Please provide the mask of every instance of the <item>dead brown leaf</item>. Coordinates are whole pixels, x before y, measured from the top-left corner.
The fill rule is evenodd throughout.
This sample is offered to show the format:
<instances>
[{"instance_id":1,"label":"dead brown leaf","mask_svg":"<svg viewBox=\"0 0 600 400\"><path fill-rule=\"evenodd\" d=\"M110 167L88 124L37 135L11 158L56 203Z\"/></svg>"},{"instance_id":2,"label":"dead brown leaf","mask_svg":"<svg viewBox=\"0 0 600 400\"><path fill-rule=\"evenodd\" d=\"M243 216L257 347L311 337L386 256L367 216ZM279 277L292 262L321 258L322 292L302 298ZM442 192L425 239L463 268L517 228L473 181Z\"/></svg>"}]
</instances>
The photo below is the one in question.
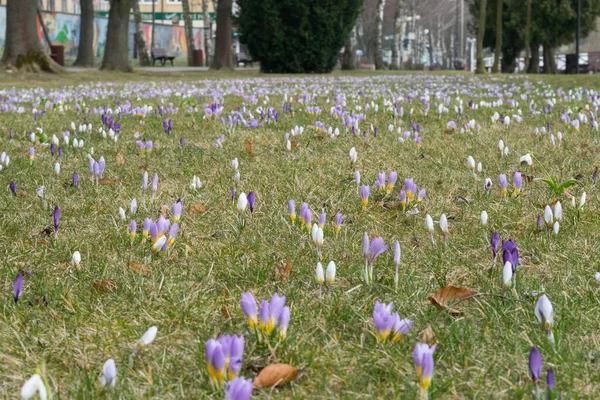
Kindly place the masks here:
<instances>
[{"instance_id":1,"label":"dead brown leaf","mask_svg":"<svg viewBox=\"0 0 600 400\"><path fill-rule=\"evenodd\" d=\"M280 280L285 283L288 281L289 275L292 270L292 268L290 263L290 259L289 256L287 262L283 262L283 261L276 265L275 274L276 280Z\"/></svg>"},{"instance_id":2,"label":"dead brown leaf","mask_svg":"<svg viewBox=\"0 0 600 400\"><path fill-rule=\"evenodd\" d=\"M433 295L428 297L432 304L441 309L446 310L449 314L457 316L463 314L463 312L459 310L453 308L449 308L451 304L458 301L466 298L477 293L466 287L458 287L449 285L439 290Z\"/></svg>"},{"instance_id":3,"label":"dead brown leaf","mask_svg":"<svg viewBox=\"0 0 600 400\"><path fill-rule=\"evenodd\" d=\"M245 143L245 149L247 153L251 156L253 155L253 145L251 140L249 138Z\"/></svg>"},{"instance_id":4,"label":"dead brown leaf","mask_svg":"<svg viewBox=\"0 0 600 400\"><path fill-rule=\"evenodd\" d=\"M195 203L197 204L193 204L190 208L190 213L193 214L201 214L205 212L206 212L206 207L200 203Z\"/></svg>"},{"instance_id":5,"label":"dead brown leaf","mask_svg":"<svg viewBox=\"0 0 600 400\"><path fill-rule=\"evenodd\" d=\"M169 211L169 207L166 205L161 205L159 210L159 214L166 218Z\"/></svg>"},{"instance_id":6,"label":"dead brown leaf","mask_svg":"<svg viewBox=\"0 0 600 400\"><path fill-rule=\"evenodd\" d=\"M117 285L113 280L109 279L103 279L93 284L94 289L95 289L102 292L107 293L116 291L117 287Z\"/></svg>"},{"instance_id":7,"label":"dead brown leaf","mask_svg":"<svg viewBox=\"0 0 600 400\"><path fill-rule=\"evenodd\" d=\"M104 185L111 185L119 183L121 181L117 178L103 178L99 180L99 184Z\"/></svg>"},{"instance_id":8,"label":"dead brown leaf","mask_svg":"<svg viewBox=\"0 0 600 400\"><path fill-rule=\"evenodd\" d=\"M296 149L298 145L295 141L291 141L291 146L292 150L295 150Z\"/></svg>"},{"instance_id":9,"label":"dead brown leaf","mask_svg":"<svg viewBox=\"0 0 600 400\"><path fill-rule=\"evenodd\" d=\"M422 333L421 331L421 342L425 343L431 346L435 343L435 335L431 327L432 326L428 324L426 328Z\"/></svg>"},{"instance_id":10,"label":"dead brown leaf","mask_svg":"<svg viewBox=\"0 0 600 400\"><path fill-rule=\"evenodd\" d=\"M136 262L129 262L127 265L128 267L137 273L141 275L146 274L150 274L152 270L148 267L140 263Z\"/></svg>"},{"instance_id":11,"label":"dead brown leaf","mask_svg":"<svg viewBox=\"0 0 600 400\"><path fill-rule=\"evenodd\" d=\"M231 317L231 312L229 307L225 306L223 306L220 311L221 311L221 313L225 318L230 319Z\"/></svg>"},{"instance_id":12,"label":"dead brown leaf","mask_svg":"<svg viewBox=\"0 0 600 400\"><path fill-rule=\"evenodd\" d=\"M122 165L125 163L124 156L120 153L119 152L116 156L116 161L117 165L121 166Z\"/></svg>"},{"instance_id":13,"label":"dead brown leaf","mask_svg":"<svg viewBox=\"0 0 600 400\"><path fill-rule=\"evenodd\" d=\"M297 379L299 375L299 371L291 365L287 364L272 364L261 370L258 376L255 378L253 383L255 387L262 388L278 386L291 382Z\"/></svg>"}]
</instances>

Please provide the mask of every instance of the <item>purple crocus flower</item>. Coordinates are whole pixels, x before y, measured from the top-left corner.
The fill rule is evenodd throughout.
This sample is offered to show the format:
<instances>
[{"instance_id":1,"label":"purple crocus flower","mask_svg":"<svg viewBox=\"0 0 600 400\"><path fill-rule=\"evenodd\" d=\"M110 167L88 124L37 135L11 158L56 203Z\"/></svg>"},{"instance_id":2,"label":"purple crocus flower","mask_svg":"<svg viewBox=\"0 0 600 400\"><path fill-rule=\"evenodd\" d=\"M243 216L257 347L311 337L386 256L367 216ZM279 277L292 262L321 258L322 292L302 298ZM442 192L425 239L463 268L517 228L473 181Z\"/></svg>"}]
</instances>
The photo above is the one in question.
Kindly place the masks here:
<instances>
[{"instance_id":1,"label":"purple crocus flower","mask_svg":"<svg viewBox=\"0 0 600 400\"><path fill-rule=\"evenodd\" d=\"M529 357L529 369L531 377L533 382L537 385L541 375L542 365L542 360L541 355L537 347L533 346L531 349Z\"/></svg>"},{"instance_id":2,"label":"purple crocus flower","mask_svg":"<svg viewBox=\"0 0 600 400\"><path fill-rule=\"evenodd\" d=\"M554 391L555 381L554 373L552 368L548 368L546 380L547 386L549 390L553 392Z\"/></svg>"},{"instance_id":3,"label":"purple crocus flower","mask_svg":"<svg viewBox=\"0 0 600 400\"><path fill-rule=\"evenodd\" d=\"M370 192L370 190L369 186L365 185L361 185L359 193L360 193L361 201L362 208L365 209L368 204L368 200Z\"/></svg>"},{"instance_id":4,"label":"purple crocus flower","mask_svg":"<svg viewBox=\"0 0 600 400\"><path fill-rule=\"evenodd\" d=\"M53 158L56 152L56 146L53 142L50 146L51 157L52 156Z\"/></svg>"},{"instance_id":5,"label":"purple crocus flower","mask_svg":"<svg viewBox=\"0 0 600 400\"><path fill-rule=\"evenodd\" d=\"M541 216L539 214L537 217L537 224L538 230L541 230L543 226L543 220Z\"/></svg>"},{"instance_id":6,"label":"purple crocus flower","mask_svg":"<svg viewBox=\"0 0 600 400\"><path fill-rule=\"evenodd\" d=\"M392 312L393 303L385 304L376 301L373 312L373 320L375 327L377 330L377 334L380 341L385 341L389 336L394 326L395 319L392 315L391 310Z\"/></svg>"},{"instance_id":7,"label":"purple crocus flower","mask_svg":"<svg viewBox=\"0 0 600 400\"><path fill-rule=\"evenodd\" d=\"M393 314L394 323L392 341L397 341L400 339L401 335L405 335L413 325L413 321L406 319L400 319L398 312Z\"/></svg>"},{"instance_id":8,"label":"purple crocus flower","mask_svg":"<svg viewBox=\"0 0 600 400\"><path fill-rule=\"evenodd\" d=\"M276 293L274 293L269 304L269 321L267 325L267 333L270 333L278 323L279 317L285 305L286 300L286 296L280 296Z\"/></svg>"},{"instance_id":9,"label":"purple crocus flower","mask_svg":"<svg viewBox=\"0 0 600 400\"><path fill-rule=\"evenodd\" d=\"M269 321L270 309L269 311L270 306L269 302L265 300L262 300L260 305L259 312L259 319L258 326L261 331L266 332Z\"/></svg>"},{"instance_id":10,"label":"purple crocus flower","mask_svg":"<svg viewBox=\"0 0 600 400\"><path fill-rule=\"evenodd\" d=\"M519 263L519 258L518 249L515 243L510 239L506 242L502 241L503 257L503 264L506 264L507 261L511 262L512 267L514 276L517 267Z\"/></svg>"},{"instance_id":11,"label":"purple crocus flower","mask_svg":"<svg viewBox=\"0 0 600 400\"><path fill-rule=\"evenodd\" d=\"M247 198L248 203L251 213L253 213L256 197L255 193L252 191L248 193Z\"/></svg>"},{"instance_id":12,"label":"purple crocus flower","mask_svg":"<svg viewBox=\"0 0 600 400\"><path fill-rule=\"evenodd\" d=\"M235 200L236 189L232 187L230 192L232 200L232 201L236 201Z\"/></svg>"},{"instance_id":13,"label":"purple crocus flower","mask_svg":"<svg viewBox=\"0 0 600 400\"><path fill-rule=\"evenodd\" d=\"M59 234L58 233L59 225L61 214L60 210L58 206L55 206L53 214L53 222L55 235Z\"/></svg>"},{"instance_id":14,"label":"purple crocus flower","mask_svg":"<svg viewBox=\"0 0 600 400\"><path fill-rule=\"evenodd\" d=\"M385 173L383 172L379 172L377 178L375 182L375 186L376 186L379 192L382 192L385 187Z\"/></svg>"},{"instance_id":15,"label":"purple crocus flower","mask_svg":"<svg viewBox=\"0 0 600 400\"><path fill-rule=\"evenodd\" d=\"M371 242L369 255L369 259L372 264L378 256L387 250L388 246L384 244L384 242L383 238L379 237L375 237Z\"/></svg>"},{"instance_id":16,"label":"purple crocus flower","mask_svg":"<svg viewBox=\"0 0 600 400\"><path fill-rule=\"evenodd\" d=\"M515 194L519 195L521 191L522 185L522 177L521 173L517 171L516 173L515 171L513 178L513 182Z\"/></svg>"},{"instance_id":17,"label":"purple crocus flower","mask_svg":"<svg viewBox=\"0 0 600 400\"><path fill-rule=\"evenodd\" d=\"M291 317L290 313L290 309L288 306L284 306L279 315L277 323L279 336L282 340L286 338L287 334L287 331Z\"/></svg>"},{"instance_id":18,"label":"purple crocus flower","mask_svg":"<svg viewBox=\"0 0 600 400\"><path fill-rule=\"evenodd\" d=\"M296 208L295 201L292 199L291 198L288 202L288 209L290 217L292 224L295 222L296 216L296 212L295 214Z\"/></svg>"},{"instance_id":19,"label":"purple crocus flower","mask_svg":"<svg viewBox=\"0 0 600 400\"><path fill-rule=\"evenodd\" d=\"M183 147L185 143L184 138L182 137L180 137L179 142L180 147Z\"/></svg>"},{"instance_id":20,"label":"purple crocus flower","mask_svg":"<svg viewBox=\"0 0 600 400\"><path fill-rule=\"evenodd\" d=\"M17 196L17 187L15 181L11 181L9 185L9 187L14 196Z\"/></svg>"},{"instance_id":21,"label":"purple crocus flower","mask_svg":"<svg viewBox=\"0 0 600 400\"><path fill-rule=\"evenodd\" d=\"M58 151L58 157L62 157L63 153L63 151L62 146L59 146Z\"/></svg>"},{"instance_id":22,"label":"purple crocus flower","mask_svg":"<svg viewBox=\"0 0 600 400\"><path fill-rule=\"evenodd\" d=\"M397 181L397 172L393 171L388 174L388 183L386 189L387 193L389 194L393 190L394 186Z\"/></svg>"},{"instance_id":23,"label":"purple crocus flower","mask_svg":"<svg viewBox=\"0 0 600 400\"><path fill-rule=\"evenodd\" d=\"M425 188L421 188L423 189L419 190L417 198L417 203L421 202L425 197L426 195L426 190Z\"/></svg>"},{"instance_id":24,"label":"purple crocus flower","mask_svg":"<svg viewBox=\"0 0 600 400\"><path fill-rule=\"evenodd\" d=\"M337 235L341 229L342 221L343 217L342 213L337 213L335 217L335 218L334 228Z\"/></svg>"},{"instance_id":25,"label":"purple crocus flower","mask_svg":"<svg viewBox=\"0 0 600 400\"><path fill-rule=\"evenodd\" d=\"M242 311L248 320L248 325L249 323L250 328L254 329L258 322L258 311L256 301L254 297L250 292L242 293L240 304Z\"/></svg>"},{"instance_id":26,"label":"purple crocus flower","mask_svg":"<svg viewBox=\"0 0 600 400\"><path fill-rule=\"evenodd\" d=\"M407 198L406 191L403 189L402 189L399 196L401 204L403 208L405 207L407 202Z\"/></svg>"},{"instance_id":27,"label":"purple crocus flower","mask_svg":"<svg viewBox=\"0 0 600 400\"><path fill-rule=\"evenodd\" d=\"M143 237L146 238L147 238L150 232L151 224L152 226L153 222L150 218L145 218L143 224Z\"/></svg>"},{"instance_id":28,"label":"purple crocus flower","mask_svg":"<svg viewBox=\"0 0 600 400\"><path fill-rule=\"evenodd\" d=\"M325 224L326 220L326 213L324 212L320 214L318 221L318 223L317 223L320 228L323 228Z\"/></svg>"},{"instance_id":29,"label":"purple crocus flower","mask_svg":"<svg viewBox=\"0 0 600 400\"><path fill-rule=\"evenodd\" d=\"M133 240L135 238L137 227L136 221L135 220L131 220L130 227L130 238Z\"/></svg>"},{"instance_id":30,"label":"purple crocus flower","mask_svg":"<svg viewBox=\"0 0 600 400\"><path fill-rule=\"evenodd\" d=\"M225 389L225 400L249 400L252 394L253 388L253 383L252 379L247 379L247 380L242 377L236 377L236 378L228 382Z\"/></svg>"},{"instance_id":31,"label":"purple crocus flower","mask_svg":"<svg viewBox=\"0 0 600 400\"><path fill-rule=\"evenodd\" d=\"M101 156L98 162L98 174L100 178L102 178L105 167L105 160L103 156Z\"/></svg>"},{"instance_id":32,"label":"purple crocus flower","mask_svg":"<svg viewBox=\"0 0 600 400\"><path fill-rule=\"evenodd\" d=\"M434 368L434 364L433 355L436 349L436 344L430 347L426 344L422 343L417 343L413 352L413 358L417 373L420 383L421 389L426 391L430 386Z\"/></svg>"},{"instance_id":33,"label":"purple crocus flower","mask_svg":"<svg viewBox=\"0 0 600 400\"><path fill-rule=\"evenodd\" d=\"M13 138L13 130L11 127L9 130L9 140L12 140Z\"/></svg>"},{"instance_id":34,"label":"purple crocus flower","mask_svg":"<svg viewBox=\"0 0 600 400\"><path fill-rule=\"evenodd\" d=\"M79 178L77 172L74 172L72 176L72 183L73 187L78 187Z\"/></svg>"},{"instance_id":35,"label":"purple crocus flower","mask_svg":"<svg viewBox=\"0 0 600 400\"><path fill-rule=\"evenodd\" d=\"M507 194L507 188L508 184L506 174L500 174L499 177L499 183L502 189L503 196Z\"/></svg>"},{"instance_id":36,"label":"purple crocus flower","mask_svg":"<svg viewBox=\"0 0 600 400\"><path fill-rule=\"evenodd\" d=\"M369 252L370 243L368 234L365 232L362 239L362 249L363 255L365 262L365 267L368 262Z\"/></svg>"},{"instance_id":37,"label":"purple crocus flower","mask_svg":"<svg viewBox=\"0 0 600 400\"><path fill-rule=\"evenodd\" d=\"M152 193L155 194L158 188L158 179L159 181L158 175L159 174L155 173L152 180Z\"/></svg>"},{"instance_id":38,"label":"purple crocus flower","mask_svg":"<svg viewBox=\"0 0 600 400\"><path fill-rule=\"evenodd\" d=\"M596 184L598 177L598 169L597 167L594 171L593 175L592 179L593 177L593 183Z\"/></svg>"},{"instance_id":39,"label":"purple crocus flower","mask_svg":"<svg viewBox=\"0 0 600 400\"><path fill-rule=\"evenodd\" d=\"M15 304L17 303L22 292L23 286L23 278L22 274L19 273L16 278L14 282L13 290L14 294L14 300Z\"/></svg>"},{"instance_id":40,"label":"purple crocus flower","mask_svg":"<svg viewBox=\"0 0 600 400\"><path fill-rule=\"evenodd\" d=\"M182 210L182 203L180 199L172 206L172 207L171 211L173 220L175 223L179 221L181 216Z\"/></svg>"},{"instance_id":41,"label":"purple crocus flower","mask_svg":"<svg viewBox=\"0 0 600 400\"><path fill-rule=\"evenodd\" d=\"M153 146L153 142L150 140L148 140L145 145L147 151L150 152L152 151Z\"/></svg>"},{"instance_id":42,"label":"purple crocus flower","mask_svg":"<svg viewBox=\"0 0 600 400\"><path fill-rule=\"evenodd\" d=\"M494 262L495 263L497 257L498 247L500 243L500 238L498 232L497 233L496 231L492 233L490 243L493 256Z\"/></svg>"},{"instance_id":43,"label":"purple crocus flower","mask_svg":"<svg viewBox=\"0 0 600 400\"><path fill-rule=\"evenodd\" d=\"M178 223L176 222L171 225L168 238L167 245L169 247L173 246L173 245L178 233Z\"/></svg>"},{"instance_id":44,"label":"purple crocus flower","mask_svg":"<svg viewBox=\"0 0 600 400\"><path fill-rule=\"evenodd\" d=\"M394 252L394 258L395 272L395 276L394 280L396 289L398 287L399 275L399 268L401 257L401 250L399 242L396 240L394 243L394 248L393 246Z\"/></svg>"}]
</instances>

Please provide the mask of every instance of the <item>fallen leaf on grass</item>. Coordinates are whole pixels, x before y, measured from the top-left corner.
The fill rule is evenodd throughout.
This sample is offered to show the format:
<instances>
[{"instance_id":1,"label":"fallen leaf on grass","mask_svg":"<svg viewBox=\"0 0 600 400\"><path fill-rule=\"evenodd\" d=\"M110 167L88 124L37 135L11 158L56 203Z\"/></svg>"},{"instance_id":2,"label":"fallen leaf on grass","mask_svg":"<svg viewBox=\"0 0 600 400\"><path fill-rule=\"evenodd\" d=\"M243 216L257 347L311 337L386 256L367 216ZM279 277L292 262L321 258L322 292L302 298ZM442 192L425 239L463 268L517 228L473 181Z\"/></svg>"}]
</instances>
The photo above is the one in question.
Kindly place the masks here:
<instances>
[{"instance_id":1,"label":"fallen leaf on grass","mask_svg":"<svg viewBox=\"0 0 600 400\"><path fill-rule=\"evenodd\" d=\"M231 317L231 312L229 307L225 306L223 306L220 311L221 311L221 313L226 319L230 319Z\"/></svg>"},{"instance_id":2,"label":"fallen leaf on grass","mask_svg":"<svg viewBox=\"0 0 600 400\"><path fill-rule=\"evenodd\" d=\"M258 376L255 378L253 383L255 387L262 388L279 386L295 380L299 377L299 370L288 364L272 364L261 370Z\"/></svg>"},{"instance_id":3,"label":"fallen leaf on grass","mask_svg":"<svg viewBox=\"0 0 600 400\"><path fill-rule=\"evenodd\" d=\"M193 214L201 214L205 212L206 211L206 207L200 203L195 203L197 204L193 204L190 208L190 213Z\"/></svg>"},{"instance_id":4,"label":"fallen leaf on grass","mask_svg":"<svg viewBox=\"0 0 600 400\"><path fill-rule=\"evenodd\" d=\"M159 210L159 214L166 218L169 211L169 207L166 205L161 205Z\"/></svg>"},{"instance_id":5,"label":"fallen leaf on grass","mask_svg":"<svg viewBox=\"0 0 600 400\"><path fill-rule=\"evenodd\" d=\"M144 265L140 263L134 262L130 262L126 265L134 271L139 274L149 274L151 273L151 269Z\"/></svg>"},{"instance_id":6,"label":"fallen leaf on grass","mask_svg":"<svg viewBox=\"0 0 600 400\"><path fill-rule=\"evenodd\" d=\"M124 164L125 162L123 155L120 153L119 152L116 156L116 164L120 166Z\"/></svg>"},{"instance_id":7,"label":"fallen leaf on grass","mask_svg":"<svg viewBox=\"0 0 600 400\"><path fill-rule=\"evenodd\" d=\"M104 185L111 185L119 183L121 181L117 178L103 178L99 180L99 184Z\"/></svg>"},{"instance_id":8,"label":"fallen leaf on grass","mask_svg":"<svg viewBox=\"0 0 600 400\"><path fill-rule=\"evenodd\" d=\"M251 156L253 155L253 146L252 142L248 139L245 143L245 149L247 153Z\"/></svg>"},{"instance_id":9,"label":"fallen leaf on grass","mask_svg":"<svg viewBox=\"0 0 600 400\"><path fill-rule=\"evenodd\" d=\"M449 285L439 290L433 295L428 298L432 304L441 309L446 310L449 314L457 316L459 315L463 315L463 312L459 310L450 307L451 304L477 293L466 287L458 287Z\"/></svg>"},{"instance_id":10,"label":"fallen leaf on grass","mask_svg":"<svg viewBox=\"0 0 600 400\"><path fill-rule=\"evenodd\" d=\"M288 281L289 275L292 270L292 268L290 263L290 259L289 256L287 262L283 262L283 261L276 265L275 274L276 280L280 280L284 283Z\"/></svg>"},{"instance_id":11,"label":"fallen leaf on grass","mask_svg":"<svg viewBox=\"0 0 600 400\"><path fill-rule=\"evenodd\" d=\"M433 345L435 341L435 335L431 327L432 326L428 324L426 328L422 333L421 331L421 342L425 343L429 345Z\"/></svg>"},{"instance_id":12,"label":"fallen leaf on grass","mask_svg":"<svg viewBox=\"0 0 600 400\"><path fill-rule=\"evenodd\" d=\"M117 285L116 284L113 280L109 279L103 279L93 284L94 289L106 293L113 292L117 289Z\"/></svg>"}]
</instances>

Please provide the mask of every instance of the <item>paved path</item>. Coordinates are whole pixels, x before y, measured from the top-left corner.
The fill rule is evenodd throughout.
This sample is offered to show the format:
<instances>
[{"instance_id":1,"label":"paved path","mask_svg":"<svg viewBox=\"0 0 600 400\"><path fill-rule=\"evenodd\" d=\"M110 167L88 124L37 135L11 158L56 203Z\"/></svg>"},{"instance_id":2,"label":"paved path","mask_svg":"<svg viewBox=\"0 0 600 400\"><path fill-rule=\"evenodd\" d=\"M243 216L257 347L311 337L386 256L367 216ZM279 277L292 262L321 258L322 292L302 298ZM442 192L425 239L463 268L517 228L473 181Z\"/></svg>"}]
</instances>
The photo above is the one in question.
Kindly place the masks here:
<instances>
[{"instance_id":1,"label":"paved path","mask_svg":"<svg viewBox=\"0 0 600 400\"><path fill-rule=\"evenodd\" d=\"M135 70L141 71L145 71L161 73L178 72L191 72L208 71L208 67L182 67L160 66L158 67L136 67ZM70 67L66 67L67 71L72 72L83 72L96 70L96 68L88 68ZM246 70L249 71L257 71L259 68L238 68L235 70L242 71Z\"/></svg>"}]
</instances>

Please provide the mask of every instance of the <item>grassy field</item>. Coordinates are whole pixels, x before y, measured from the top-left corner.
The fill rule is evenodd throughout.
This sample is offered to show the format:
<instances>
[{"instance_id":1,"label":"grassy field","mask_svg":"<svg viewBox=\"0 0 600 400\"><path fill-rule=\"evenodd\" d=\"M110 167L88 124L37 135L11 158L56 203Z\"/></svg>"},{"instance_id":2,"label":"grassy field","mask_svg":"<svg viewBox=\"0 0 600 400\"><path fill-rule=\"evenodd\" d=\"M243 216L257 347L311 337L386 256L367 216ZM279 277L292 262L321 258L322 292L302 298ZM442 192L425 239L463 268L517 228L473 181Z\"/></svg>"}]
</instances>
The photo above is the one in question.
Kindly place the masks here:
<instances>
[{"instance_id":1,"label":"grassy field","mask_svg":"<svg viewBox=\"0 0 600 400\"><path fill-rule=\"evenodd\" d=\"M590 115L597 117L596 77L499 77L478 79L467 75L437 74L297 76L266 76L250 71L221 77L208 72L167 76L76 73L53 78L0 74L0 147L11 159L0 173L0 246L2 290L0 321L0 398L15 398L26 380L40 368L53 398L223 398L223 390L212 388L206 368L204 342L223 334L245 334L246 345L240 375L253 379L265 365L285 362L305 371L295 383L254 392L253 398L330 399L419 398L419 386L412 351L419 340L437 345L430 399L535 397L527 363L531 346L539 348L544 364L541 391L546 392L546 369L552 366L556 379L554 398L595 398L600 392L600 322L600 285L593 275L600 269L599 194L591 174L600 163L599 131L592 128ZM260 301L278 293L286 296L292 317L285 341L258 342L240 308L240 294L249 291ZM320 298L315 276L317 256L310 232L289 221L288 199L309 203L314 223L326 211L322 265L336 261L336 282ZM142 240L142 223L147 216L155 221L180 198L184 204L177 239L167 255L150 254L151 243ZM493 266L489 241L492 230L517 244L520 256L515 287L502 299L502 258ZM375 300L393 304L400 316L415 323L399 341L379 343L373 321ZM427 298L448 284L486 294L461 303L459 316L434 307ZM364 283L361 240L365 232L381 237L389 247L375 262L373 284ZM259 127L224 127L219 118L204 118L203 104L223 103L225 122L235 109L248 122L256 118ZM534 313L536 301L545 292L554 307L554 344L549 342ZM399 208L399 193L406 177L428 192L414 213ZM557 198L564 205L559 234L538 229L536 220ZM122 110L118 142L101 136L101 112L103 107ZM429 213L437 225L442 213L449 219L448 249L444 250L439 232L434 233L437 247L433 248L424 222ZM64 153L57 159L39 139L34 145L26 134L37 129L59 138ZM240 231L235 203L240 192L256 194L255 212L245 211L245 228ZM341 112L364 114L356 136L330 113L338 100ZM533 177L578 178L578 183L559 196ZM101 390L99 382L105 360L115 359L118 376L114 390ZM379 172L397 171L399 180L390 194L379 193L373 184ZM92 183L87 157L105 158L104 185ZM157 339L129 363L128 358L150 326L158 326ZM362 184L372 187L368 205L363 209L353 175L360 170ZM397 239L402 249L398 289L394 287L393 243ZM141 190L143 172L160 177L156 195ZM563 110L588 117L578 130L561 120ZM153 143L153 151L142 154L136 147L135 132ZM25 283L18 304L13 301L13 281L20 272ZM62 144L64 131L85 143L81 150ZM258 107L277 109L277 122L259 118ZM314 128L316 120L341 132L336 139ZM296 126L305 127L304 134L289 137L294 146L288 152L284 136ZM514 171L524 174L521 194L512 193ZM60 206L61 216L57 238L53 233L53 206ZM92 132L74 133L70 124L92 123ZM466 165L469 154L483 169L474 176ZM572 208L571 195L577 202L585 191L588 199L583 209ZM511 117L510 125L490 121L495 112ZM498 175L508 175L508 195L502 196ZM344 214L340 233L335 235L333 221L337 212ZM137 238L131 242L128 228L132 219L137 220ZM420 125L421 145L417 148L411 123ZM189 190L194 174L203 182L200 191ZM144 117L130 110L147 105L154 108ZM239 160L240 181L235 180L230 161ZM534 165L520 164L520 156L532 154ZM481 129L459 132L472 119ZM166 135L161 124L171 118L173 131ZM497 143L501 138L510 151L502 157ZM74 251L82 254L79 267L70 263ZM484 209L490 217L486 227L479 223ZM353 146L359 154L353 165L348 154ZM494 182L488 196L483 185L488 177ZM318 116L305 110L316 105L323 110ZM70 185L73 172L79 175L79 187ZM42 184L46 188L41 202L35 191ZM171 108L172 113L154 113L158 106ZM541 112L551 98L555 103L550 112ZM294 112L282 110L285 95ZM11 112L10 105L25 107L23 113ZM409 140L399 143L404 131L412 132ZM30 166L29 147L35 147L35 158ZM131 216L130 204L135 197L138 208ZM457 130L448 130L448 121L457 121ZM126 220L119 219L119 206L126 210ZM34 120L32 108L46 112ZM550 123L550 133L534 134ZM143 263L149 270L131 267L130 263ZM9 189L10 181L16 182L16 197ZM394 116L394 103L404 114ZM222 149L214 144L224 134Z\"/></svg>"}]
</instances>

